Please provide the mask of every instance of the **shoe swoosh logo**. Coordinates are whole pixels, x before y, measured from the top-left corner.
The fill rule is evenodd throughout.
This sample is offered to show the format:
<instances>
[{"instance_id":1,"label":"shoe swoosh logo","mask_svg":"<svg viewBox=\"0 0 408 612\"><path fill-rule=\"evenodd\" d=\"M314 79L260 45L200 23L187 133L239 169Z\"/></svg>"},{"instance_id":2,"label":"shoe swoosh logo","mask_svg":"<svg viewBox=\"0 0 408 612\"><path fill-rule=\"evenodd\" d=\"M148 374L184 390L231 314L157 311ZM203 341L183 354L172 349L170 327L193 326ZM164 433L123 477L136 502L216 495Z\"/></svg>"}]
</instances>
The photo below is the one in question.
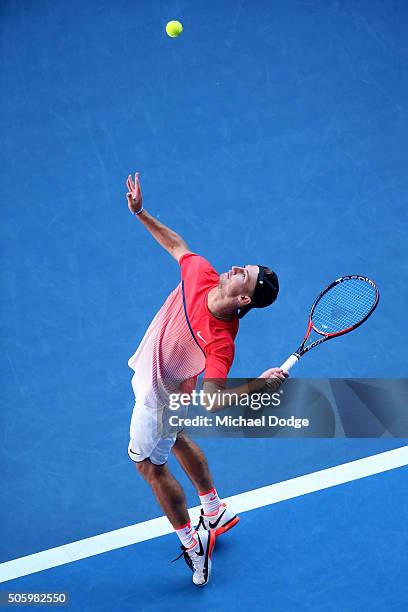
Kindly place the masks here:
<instances>
[{"instance_id":1,"label":"shoe swoosh logo","mask_svg":"<svg viewBox=\"0 0 408 612\"><path fill-rule=\"evenodd\" d=\"M213 529L217 527L220 521L224 514L225 514L226 510L225 509L222 513L214 523L213 523L210 521L209 520L209 525L211 529Z\"/></svg>"},{"instance_id":2,"label":"shoe swoosh logo","mask_svg":"<svg viewBox=\"0 0 408 612\"><path fill-rule=\"evenodd\" d=\"M198 534L197 533L197 537L199 542L200 547L200 551L199 552L193 551L199 556L203 556L204 554L204 549L200 538Z\"/></svg>"}]
</instances>

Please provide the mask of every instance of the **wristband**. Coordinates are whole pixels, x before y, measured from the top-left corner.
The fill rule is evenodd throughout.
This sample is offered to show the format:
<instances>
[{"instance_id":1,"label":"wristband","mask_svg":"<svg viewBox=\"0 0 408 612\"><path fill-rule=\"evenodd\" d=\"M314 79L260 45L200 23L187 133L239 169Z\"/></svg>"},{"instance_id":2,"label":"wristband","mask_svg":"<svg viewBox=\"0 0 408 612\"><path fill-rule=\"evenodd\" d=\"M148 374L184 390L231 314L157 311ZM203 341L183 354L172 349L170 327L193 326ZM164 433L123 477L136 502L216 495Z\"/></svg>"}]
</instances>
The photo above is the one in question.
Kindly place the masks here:
<instances>
[{"instance_id":1,"label":"wristband","mask_svg":"<svg viewBox=\"0 0 408 612\"><path fill-rule=\"evenodd\" d=\"M138 216L136 215L139 215L144 209L143 204L141 208L138 212L134 213L131 214Z\"/></svg>"}]
</instances>

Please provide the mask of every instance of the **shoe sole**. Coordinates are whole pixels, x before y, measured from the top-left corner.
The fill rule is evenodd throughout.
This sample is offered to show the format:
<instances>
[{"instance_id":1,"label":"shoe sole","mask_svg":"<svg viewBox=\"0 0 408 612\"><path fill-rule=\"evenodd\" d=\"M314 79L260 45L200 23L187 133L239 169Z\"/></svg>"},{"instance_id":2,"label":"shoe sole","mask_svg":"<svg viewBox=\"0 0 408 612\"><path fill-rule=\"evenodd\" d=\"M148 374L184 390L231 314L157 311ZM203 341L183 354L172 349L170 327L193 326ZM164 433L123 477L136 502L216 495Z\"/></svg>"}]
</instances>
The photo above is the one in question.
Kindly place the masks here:
<instances>
[{"instance_id":1,"label":"shoe sole","mask_svg":"<svg viewBox=\"0 0 408 612\"><path fill-rule=\"evenodd\" d=\"M217 537L220 535L225 533L235 526L240 520L240 517L236 516L232 518L232 519L222 526L217 528L215 531L215 536Z\"/></svg>"}]
</instances>

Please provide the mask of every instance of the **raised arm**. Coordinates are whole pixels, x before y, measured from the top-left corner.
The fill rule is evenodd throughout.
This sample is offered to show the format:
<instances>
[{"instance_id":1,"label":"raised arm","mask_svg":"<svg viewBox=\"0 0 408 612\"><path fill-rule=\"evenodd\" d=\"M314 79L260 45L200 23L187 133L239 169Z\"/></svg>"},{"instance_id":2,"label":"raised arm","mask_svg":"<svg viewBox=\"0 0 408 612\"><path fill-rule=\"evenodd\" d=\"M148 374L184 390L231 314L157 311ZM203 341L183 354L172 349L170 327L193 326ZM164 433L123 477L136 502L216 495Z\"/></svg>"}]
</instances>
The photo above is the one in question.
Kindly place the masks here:
<instances>
[{"instance_id":1,"label":"raised arm","mask_svg":"<svg viewBox=\"0 0 408 612\"><path fill-rule=\"evenodd\" d=\"M139 220L146 228L160 245L171 255L178 261L182 255L190 251L185 241L175 232L160 222L146 211L143 206L142 195L139 178L139 173L135 173L134 181L129 174L126 184L128 189L127 196L128 207L131 212L136 215Z\"/></svg>"}]
</instances>

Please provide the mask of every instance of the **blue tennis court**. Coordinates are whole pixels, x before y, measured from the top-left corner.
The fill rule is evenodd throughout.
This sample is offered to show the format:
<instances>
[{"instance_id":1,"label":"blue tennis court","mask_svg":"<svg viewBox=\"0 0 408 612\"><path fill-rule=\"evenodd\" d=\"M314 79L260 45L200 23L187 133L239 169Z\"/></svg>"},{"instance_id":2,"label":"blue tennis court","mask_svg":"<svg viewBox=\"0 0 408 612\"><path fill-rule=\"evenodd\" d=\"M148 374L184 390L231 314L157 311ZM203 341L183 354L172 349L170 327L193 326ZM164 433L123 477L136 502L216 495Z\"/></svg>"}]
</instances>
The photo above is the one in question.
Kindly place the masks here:
<instances>
[{"instance_id":1,"label":"blue tennis court","mask_svg":"<svg viewBox=\"0 0 408 612\"><path fill-rule=\"evenodd\" d=\"M279 610L406 610L408 602L404 565L407 543L407 442L406 438L300 439L200 439L220 494L243 504L240 525L216 541L210 585L196 590L183 560L169 563L178 553L178 538L161 522L144 524L163 515L148 486L136 472L126 453L133 399L128 362L156 312L180 279L179 267L127 210L125 181L130 172L140 171L145 209L184 238L191 250L206 257L219 272L248 263L269 265L280 274L280 295L273 307L250 314L241 321L231 377L252 376L282 363L300 342L312 300L331 281L345 274L363 274L375 280L382 296L376 312L361 329L311 351L292 372L296 378L406 378L407 218L408 43L407 38L408 4L402 0L276 1L168 2L5 0L0 9L1 68L2 324L2 408L0 414L0 591L69 592L71 610L172 610L180 607L247 610L255 606ZM196 507L200 501L173 456L169 466L185 489L188 507ZM165 24L173 18L183 22L183 34L175 40L165 35ZM350 480L335 484L336 466L350 464ZM92 537L113 532L105 552L100 552ZM295 493L283 499L273 497L304 477ZM251 508L246 493L261 489L258 506ZM302 486L313 473L318 483L312 493ZM369 457L378 457L362 477L359 469ZM50 550L47 569L41 569L42 553ZM72 553L62 547L81 541ZM117 532L138 524L135 531Z\"/></svg>"}]
</instances>

